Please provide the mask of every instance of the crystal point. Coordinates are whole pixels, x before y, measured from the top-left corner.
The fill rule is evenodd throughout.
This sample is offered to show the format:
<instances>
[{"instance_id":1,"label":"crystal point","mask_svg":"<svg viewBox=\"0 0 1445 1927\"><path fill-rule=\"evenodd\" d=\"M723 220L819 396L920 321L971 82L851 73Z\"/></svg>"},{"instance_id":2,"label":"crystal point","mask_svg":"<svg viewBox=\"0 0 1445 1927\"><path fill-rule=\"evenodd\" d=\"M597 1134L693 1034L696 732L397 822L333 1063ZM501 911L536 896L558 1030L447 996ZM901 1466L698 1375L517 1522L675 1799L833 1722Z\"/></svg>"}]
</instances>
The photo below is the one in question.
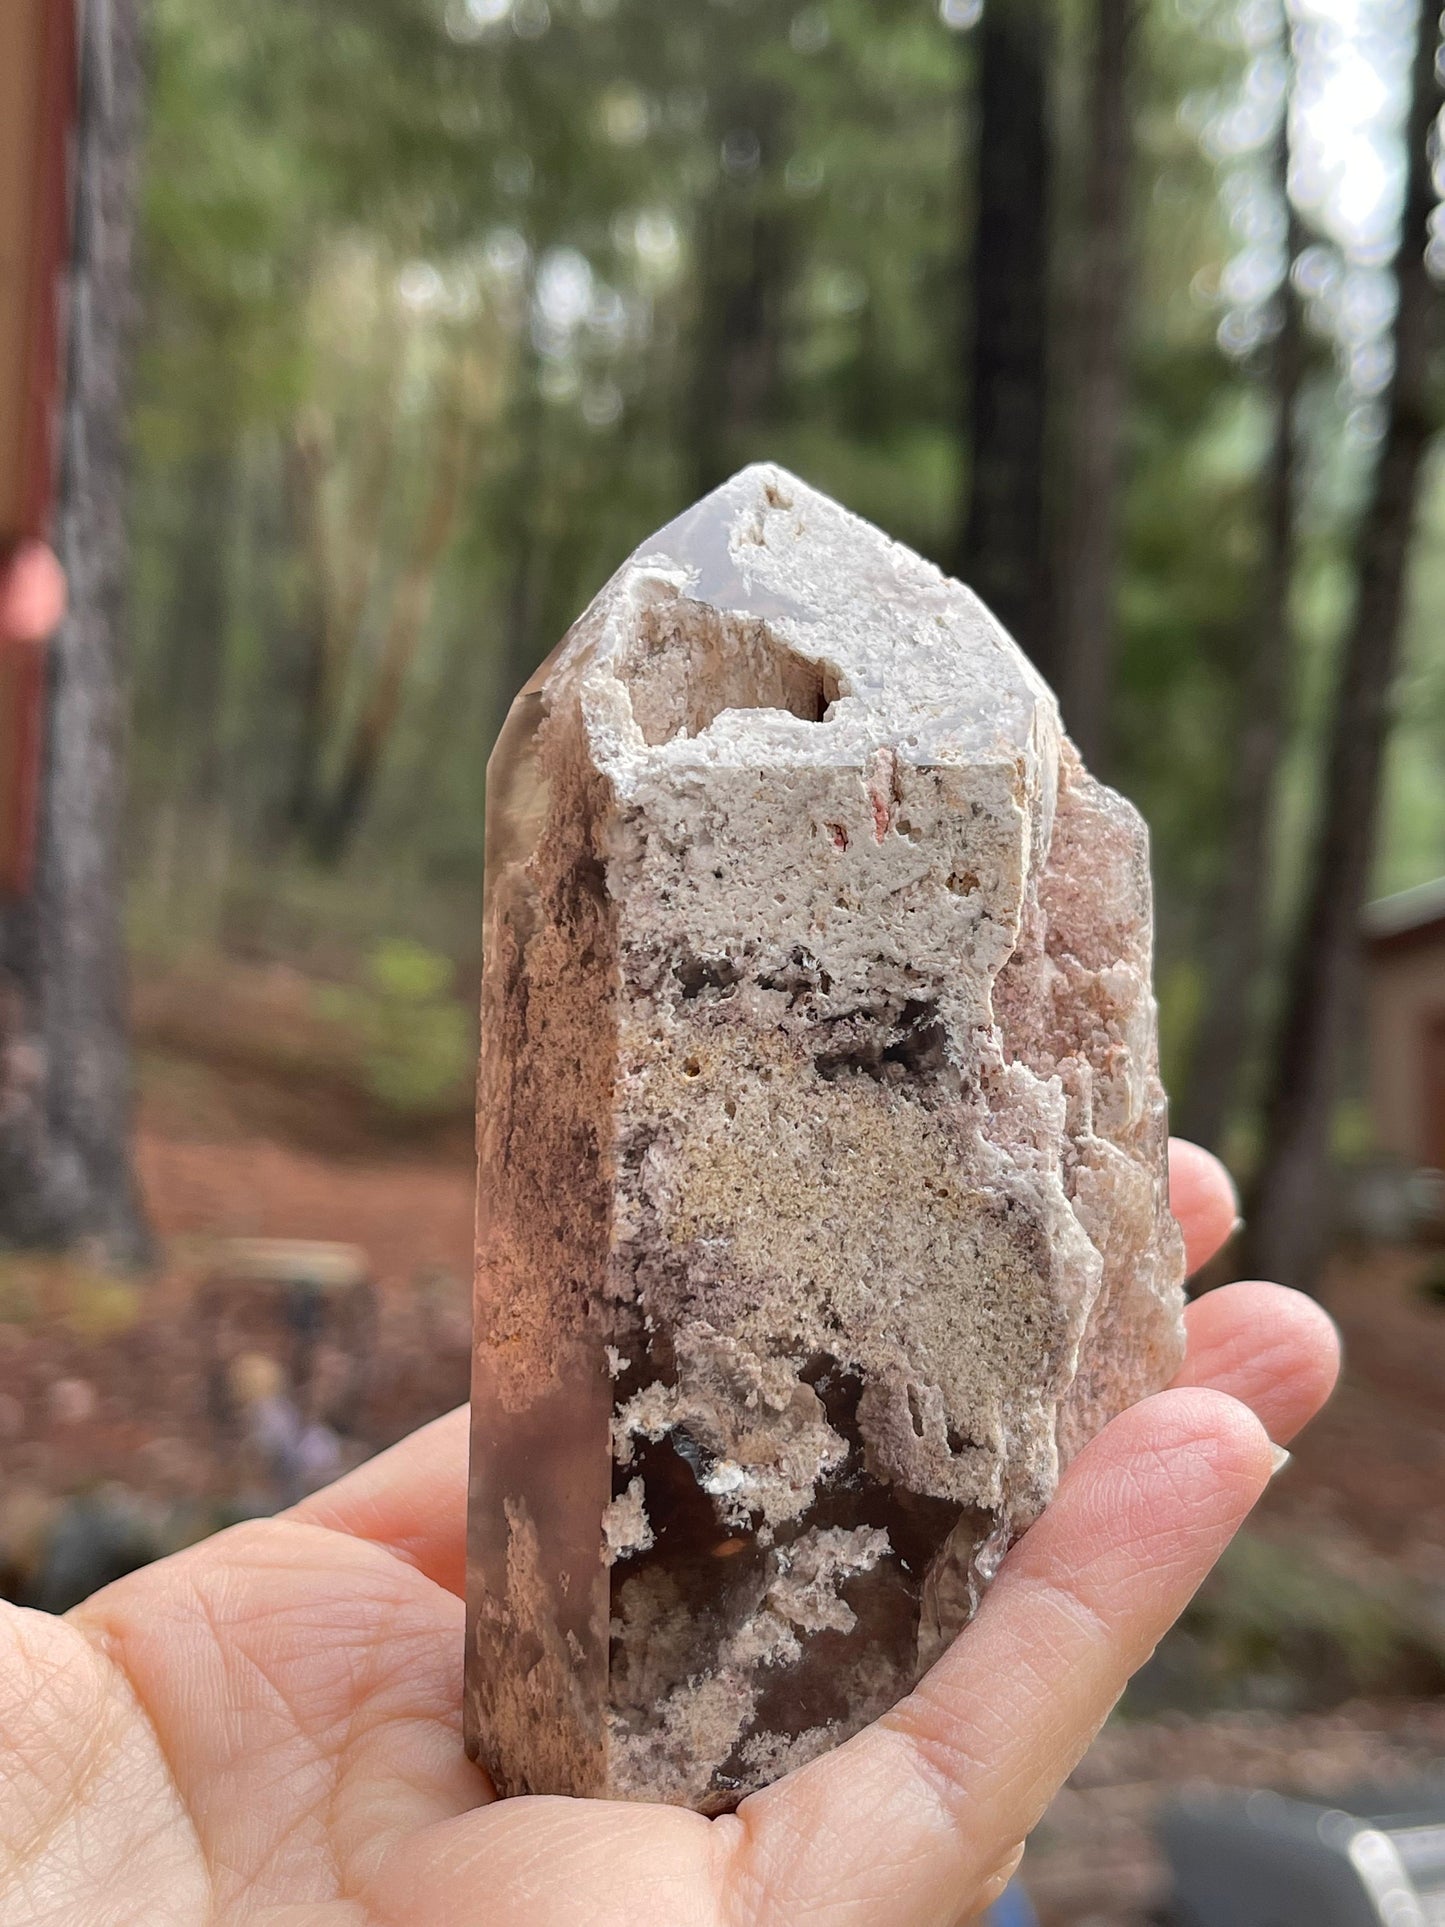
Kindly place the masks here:
<instances>
[{"instance_id":1,"label":"crystal point","mask_svg":"<svg viewBox=\"0 0 1445 1927\"><path fill-rule=\"evenodd\" d=\"M637 550L517 700L489 765L467 1699L468 1743L503 1790L669 1800L715 1813L855 1731L903 1695L966 1621L1006 1547L1050 1498L1062 1464L1118 1409L1168 1380L1180 1357L1182 1250L1167 1204L1165 1107L1156 1069L1147 837L1133 808L1085 774L1035 670L971 592L779 469L747 469Z\"/></svg>"}]
</instances>

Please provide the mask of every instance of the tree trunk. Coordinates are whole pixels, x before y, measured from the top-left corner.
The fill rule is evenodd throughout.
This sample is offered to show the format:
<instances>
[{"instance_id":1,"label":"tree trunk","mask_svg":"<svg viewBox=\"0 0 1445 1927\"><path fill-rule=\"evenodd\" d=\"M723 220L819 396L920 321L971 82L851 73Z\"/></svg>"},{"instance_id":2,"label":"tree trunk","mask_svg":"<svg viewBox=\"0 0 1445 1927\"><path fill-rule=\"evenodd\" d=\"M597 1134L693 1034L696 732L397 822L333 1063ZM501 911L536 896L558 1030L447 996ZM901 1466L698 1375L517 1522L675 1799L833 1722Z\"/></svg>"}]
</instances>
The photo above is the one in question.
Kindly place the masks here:
<instances>
[{"instance_id":1,"label":"tree trunk","mask_svg":"<svg viewBox=\"0 0 1445 1927\"><path fill-rule=\"evenodd\" d=\"M972 280L969 406L970 481L967 512L959 552L959 571L1045 672L1044 493L1049 227L1049 154L1046 69L1047 25L1042 0L988 0L978 34L976 209Z\"/></svg>"},{"instance_id":2,"label":"tree trunk","mask_svg":"<svg viewBox=\"0 0 1445 1927\"><path fill-rule=\"evenodd\" d=\"M1296 444L1304 355L1303 316L1290 273L1305 240L1288 193L1289 142L1288 96L1276 146L1276 189L1287 212L1287 262L1280 294L1280 325L1270 355L1272 438L1264 495L1263 551L1256 622L1242 676L1230 825L1223 876L1211 913L1202 1008L1186 1084L1181 1129L1209 1148L1218 1150L1234 1109L1254 1027L1256 996L1268 914L1271 842L1277 778L1286 738L1293 644L1290 600L1296 553Z\"/></svg>"},{"instance_id":3,"label":"tree trunk","mask_svg":"<svg viewBox=\"0 0 1445 1927\"><path fill-rule=\"evenodd\" d=\"M1251 1204L1247 1254L1251 1272L1307 1288L1315 1283L1330 1229L1331 1130L1346 1031L1357 996L1360 915L1369 883L1391 688L1402 635L1407 565L1422 471L1433 428L1429 377L1439 298L1424 259L1434 201L1429 142L1441 95L1436 67L1439 17L1434 0L1423 0L1418 24L1407 126L1408 172L1402 228L1395 266L1398 291L1393 374L1384 399L1385 428L1372 494L1359 531L1355 606L1344 646L1308 893L1287 982L1265 1116L1264 1150Z\"/></svg>"},{"instance_id":4,"label":"tree trunk","mask_svg":"<svg viewBox=\"0 0 1445 1927\"><path fill-rule=\"evenodd\" d=\"M787 148L785 107L775 89L754 85L719 97L713 121L720 147L729 139L757 141L756 155L740 179L724 176L701 215L699 307L694 339L689 435L693 495L698 498L725 480L774 414L781 373L783 308L796 248L791 219L782 204L778 179Z\"/></svg>"},{"instance_id":5,"label":"tree trunk","mask_svg":"<svg viewBox=\"0 0 1445 1927\"><path fill-rule=\"evenodd\" d=\"M0 906L0 1240L13 1245L60 1247L85 1241L113 1263L142 1260L148 1245L129 1160L130 1086L122 928L121 835L123 706L125 349L132 312L131 252L141 91L135 0L84 8L80 107L75 152L77 191L71 286L69 359L56 542L69 581L71 612L51 645L39 840L33 890L29 897Z\"/></svg>"},{"instance_id":6,"label":"tree trunk","mask_svg":"<svg viewBox=\"0 0 1445 1927\"><path fill-rule=\"evenodd\" d=\"M1058 691L1066 724L1086 762L1098 770L1106 759L1113 670L1119 510L1128 366L1128 326L1133 284L1131 229L1132 154L1129 73L1139 15L1138 0L1097 0L1093 9L1094 40L1086 132L1088 149L1073 323L1076 359L1062 576L1057 586L1055 659Z\"/></svg>"}]
</instances>

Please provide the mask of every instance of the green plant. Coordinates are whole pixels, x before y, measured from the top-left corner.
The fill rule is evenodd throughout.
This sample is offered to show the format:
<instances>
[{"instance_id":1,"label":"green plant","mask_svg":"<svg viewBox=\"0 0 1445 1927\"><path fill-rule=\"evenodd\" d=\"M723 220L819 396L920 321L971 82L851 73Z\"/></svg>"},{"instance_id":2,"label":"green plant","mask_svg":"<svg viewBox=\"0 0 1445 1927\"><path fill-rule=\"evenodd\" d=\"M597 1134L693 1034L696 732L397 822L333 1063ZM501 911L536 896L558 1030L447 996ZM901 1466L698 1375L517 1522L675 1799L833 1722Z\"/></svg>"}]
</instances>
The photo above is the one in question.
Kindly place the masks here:
<instances>
[{"instance_id":1,"label":"green plant","mask_svg":"<svg viewBox=\"0 0 1445 1927\"><path fill-rule=\"evenodd\" d=\"M39 1301L36 1286L35 1267L23 1258L5 1253L0 1259L0 1324L17 1327L29 1326L38 1317Z\"/></svg>"},{"instance_id":2,"label":"green plant","mask_svg":"<svg viewBox=\"0 0 1445 1927\"><path fill-rule=\"evenodd\" d=\"M463 1090L470 1075L474 1051L470 1011L451 994L453 967L450 961L411 939L384 940L369 956L361 985L328 988L319 994L323 1014L352 1032L359 1043L366 1089L383 1106L402 1115L432 1111Z\"/></svg>"}]
</instances>

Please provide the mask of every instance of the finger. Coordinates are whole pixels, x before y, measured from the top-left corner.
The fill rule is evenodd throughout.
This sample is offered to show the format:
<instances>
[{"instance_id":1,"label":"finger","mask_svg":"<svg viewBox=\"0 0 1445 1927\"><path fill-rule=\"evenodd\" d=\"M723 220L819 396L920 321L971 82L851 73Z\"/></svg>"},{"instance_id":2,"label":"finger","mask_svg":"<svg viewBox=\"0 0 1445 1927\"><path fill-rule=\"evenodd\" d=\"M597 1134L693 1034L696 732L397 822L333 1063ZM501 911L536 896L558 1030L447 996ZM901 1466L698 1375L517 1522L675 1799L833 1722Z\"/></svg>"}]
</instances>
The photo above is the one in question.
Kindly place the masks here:
<instances>
[{"instance_id":1,"label":"finger","mask_svg":"<svg viewBox=\"0 0 1445 1927\"><path fill-rule=\"evenodd\" d=\"M1239 1222L1239 1205L1233 1182L1221 1161L1199 1146L1177 1137L1169 1142L1170 1208L1183 1233L1188 1273L1195 1273L1228 1242Z\"/></svg>"},{"instance_id":2,"label":"finger","mask_svg":"<svg viewBox=\"0 0 1445 1927\"><path fill-rule=\"evenodd\" d=\"M387 1856L364 1890L365 1918L378 1927L415 1927L415 1923L445 1922L447 1927L650 1927L720 1927L714 1873L716 1841L712 1823L685 1808L536 1796L507 1800L416 1833ZM754 1927L753 1913L741 1911L735 1927Z\"/></svg>"},{"instance_id":3,"label":"finger","mask_svg":"<svg viewBox=\"0 0 1445 1927\"><path fill-rule=\"evenodd\" d=\"M57 629L66 609L65 577L53 552L42 542L25 542L0 564L0 639L13 642L40 642Z\"/></svg>"},{"instance_id":4,"label":"finger","mask_svg":"<svg viewBox=\"0 0 1445 1927\"><path fill-rule=\"evenodd\" d=\"M1084 1450L1064 1478L1054 1503L1012 1552L972 1625L911 1695L855 1740L748 1800L739 1810L730 1873L740 1893L763 1896L756 1927L937 1927L965 1919L1011 1847L1037 1820L1102 1723L1130 1676L1172 1623L1257 1499L1271 1474L1272 1448L1249 1410L1218 1392L1190 1389L1164 1392L1119 1416Z\"/></svg>"},{"instance_id":5,"label":"finger","mask_svg":"<svg viewBox=\"0 0 1445 1927\"><path fill-rule=\"evenodd\" d=\"M383 1546L457 1596L465 1595L465 1539L467 1476L467 1408L462 1407L427 1425L330 1486L305 1499L285 1516L325 1527Z\"/></svg>"},{"instance_id":6,"label":"finger","mask_svg":"<svg viewBox=\"0 0 1445 1927\"><path fill-rule=\"evenodd\" d=\"M1185 1310L1188 1344L1185 1361L1173 1384L1177 1387L1213 1387L1249 1405L1275 1441L1287 1442L1313 1417L1330 1396L1339 1372L1340 1348L1335 1324L1317 1303L1300 1292L1264 1282L1240 1282L1211 1291Z\"/></svg>"}]
</instances>

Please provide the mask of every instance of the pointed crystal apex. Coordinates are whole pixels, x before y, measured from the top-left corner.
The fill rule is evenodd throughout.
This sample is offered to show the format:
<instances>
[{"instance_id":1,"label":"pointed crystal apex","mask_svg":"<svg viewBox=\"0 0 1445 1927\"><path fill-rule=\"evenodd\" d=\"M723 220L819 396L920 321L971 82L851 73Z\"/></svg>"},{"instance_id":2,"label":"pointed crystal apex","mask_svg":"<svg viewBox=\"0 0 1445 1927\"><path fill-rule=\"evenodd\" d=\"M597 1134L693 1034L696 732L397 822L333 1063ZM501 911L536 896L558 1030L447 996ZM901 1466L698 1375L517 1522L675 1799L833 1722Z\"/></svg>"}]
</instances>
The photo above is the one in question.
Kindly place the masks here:
<instances>
[{"instance_id":1,"label":"pointed crystal apex","mask_svg":"<svg viewBox=\"0 0 1445 1927\"><path fill-rule=\"evenodd\" d=\"M706 496L638 547L636 559L658 558L686 574L688 598L728 613L764 619L811 620L809 606L778 590L768 590L746 575L746 546L735 543L739 500L746 501L755 479L760 483L764 500L771 506L791 508L800 496L814 493L798 480L771 466L745 470Z\"/></svg>"}]
</instances>

